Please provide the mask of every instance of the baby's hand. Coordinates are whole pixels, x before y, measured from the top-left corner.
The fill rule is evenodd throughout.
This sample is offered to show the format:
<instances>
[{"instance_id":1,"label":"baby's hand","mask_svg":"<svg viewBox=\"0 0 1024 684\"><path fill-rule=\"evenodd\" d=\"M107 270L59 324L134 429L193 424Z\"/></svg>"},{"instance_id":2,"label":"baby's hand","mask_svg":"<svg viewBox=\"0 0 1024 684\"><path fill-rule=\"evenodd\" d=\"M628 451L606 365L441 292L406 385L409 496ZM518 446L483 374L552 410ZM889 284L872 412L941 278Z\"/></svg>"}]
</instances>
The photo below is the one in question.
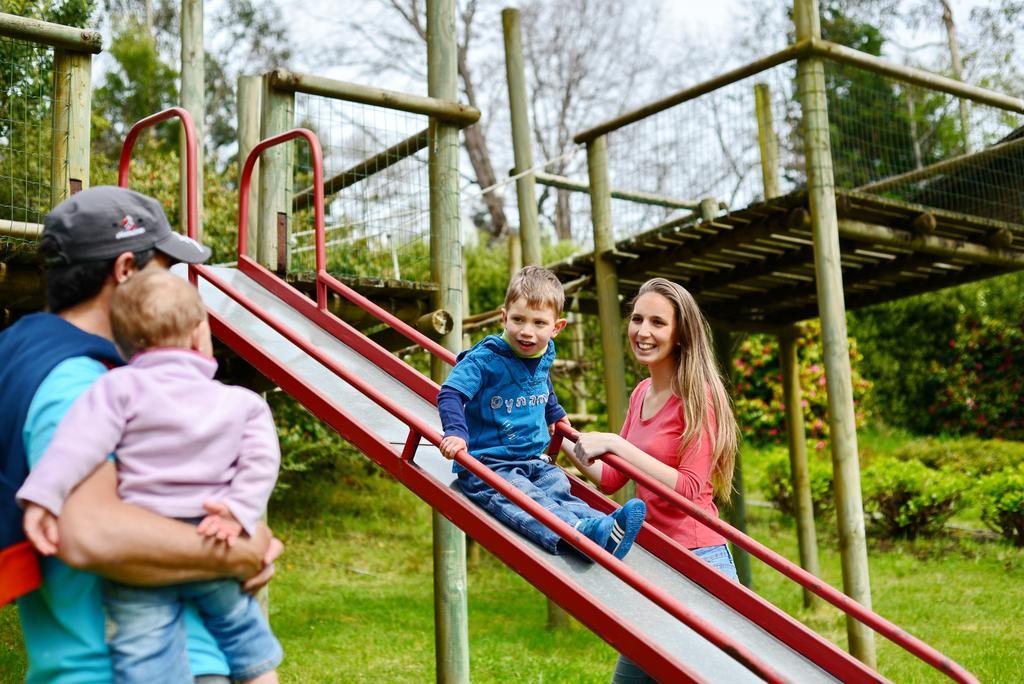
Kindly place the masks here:
<instances>
[{"instance_id":1,"label":"baby's hand","mask_svg":"<svg viewBox=\"0 0 1024 684\"><path fill-rule=\"evenodd\" d=\"M467 449L466 441L457 436L449 436L442 439L440 443L440 449L443 456L450 460L454 459L456 454L460 451Z\"/></svg>"},{"instance_id":2,"label":"baby's hand","mask_svg":"<svg viewBox=\"0 0 1024 684\"><path fill-rule=\"evenodd\" d=\"M198 534L225 542L230 547L234 545L242 531L241 525L234 517L226 505L218 501L209 501L204 503L203 507L210 514L203 519L196 528Z\"/></svg>"},{"instance_id":3,"label":"baby's hand","mask_svg":"<svg viewBox=\"0 0 1024 684\"><path fill-rule=\"evenodd\" d=\"M55 555L59 541L57 518L45 507L32 503L27 503L24 515L23 525L26 536L40 554L46 556Z\"/></svg>"}]
</instances>

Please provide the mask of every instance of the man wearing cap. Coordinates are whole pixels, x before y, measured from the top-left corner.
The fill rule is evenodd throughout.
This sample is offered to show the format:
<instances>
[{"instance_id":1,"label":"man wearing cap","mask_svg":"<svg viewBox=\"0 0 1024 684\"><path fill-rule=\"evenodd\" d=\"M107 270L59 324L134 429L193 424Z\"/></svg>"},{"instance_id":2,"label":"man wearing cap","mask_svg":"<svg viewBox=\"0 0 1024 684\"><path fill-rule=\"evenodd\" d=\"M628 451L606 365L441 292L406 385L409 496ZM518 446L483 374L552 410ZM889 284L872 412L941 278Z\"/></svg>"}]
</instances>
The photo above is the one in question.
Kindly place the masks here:
<instances>
[{"instance_id":1,"label":"man wearing cap","mask_svg":"<svg viewBox=\"0 0 1024 684\"><path fill-rule=\"evenodd\" d=\"M76 398L107 369L123 363L112 341L109 314L110 299L116 287L142 268L166 268L176 262L201 263L211 255L208 247L172 231L157 200L119 187L96 187L82 191L59 205L46 217L39 252L47 270L47 312L28 315L0 334L0 407L0 542L0 605L16 597L29 660L27 682L108 683L112 678L97 576L80 570L89 570L128 584L157 585L231 575L246 580L245 589L253 590L268 582L281 547L264 526L253 538L240 539L232 548L206 543L191 526L122 503L116 494L116 472L111 461L99 468L69 496L60 519L61 559L47 558L38 563L21 531L21 514L13 495L43 453L58 423ZM190 662L198 681L226 681L227 664L195 615L186 620Z\"/></svg>"}]
</instances>

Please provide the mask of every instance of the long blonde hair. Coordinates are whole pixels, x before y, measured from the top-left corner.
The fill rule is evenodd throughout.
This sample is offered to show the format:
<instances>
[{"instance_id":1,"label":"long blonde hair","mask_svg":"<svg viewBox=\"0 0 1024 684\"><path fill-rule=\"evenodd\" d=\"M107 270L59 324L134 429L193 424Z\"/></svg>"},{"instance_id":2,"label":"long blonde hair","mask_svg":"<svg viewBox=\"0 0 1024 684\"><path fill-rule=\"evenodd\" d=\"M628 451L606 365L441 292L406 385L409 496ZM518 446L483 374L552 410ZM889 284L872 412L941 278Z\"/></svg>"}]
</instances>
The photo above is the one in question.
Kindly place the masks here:
<instances>
[{"instance_id":1,"label":"long blonde hair","mask_svg":"<svg viewBox=\"0 0 1024 684\"><path fill-rule=\"evenodd\" d=\"M653 278L642 285L634 301L645 294L654 293L662 296L670 302L674 311L674 320L677 345L675 349L677 363L671 386L674 395L680 396L685 427L679 449L680 457L695 439L700 439L710 417L707 408L707 395L710 394L711 406L717 427L712 446L712 483L714 491L720 500L727 502L731 499L733 474L738 444L738 431L730 398L726 390L710 341L711 335L710 328L693 297L685 288L664 278Z\"/></svg>"}]
</instances>

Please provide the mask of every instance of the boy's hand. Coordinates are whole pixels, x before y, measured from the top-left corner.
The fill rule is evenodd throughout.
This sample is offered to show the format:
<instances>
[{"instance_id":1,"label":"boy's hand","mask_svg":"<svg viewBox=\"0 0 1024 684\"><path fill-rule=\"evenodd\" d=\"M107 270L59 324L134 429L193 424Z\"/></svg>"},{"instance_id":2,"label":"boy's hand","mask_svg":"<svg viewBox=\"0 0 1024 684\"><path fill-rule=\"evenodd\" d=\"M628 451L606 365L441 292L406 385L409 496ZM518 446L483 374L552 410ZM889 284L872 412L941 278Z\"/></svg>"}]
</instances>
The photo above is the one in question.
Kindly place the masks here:
<instances>
[{"instance_id":1,"label":"boy's hand","mask_svg":"<svg viewBox=\"0 0 1024 684\"><path fill-rule=\"evenodd\" d=\"M226 505L218 501L208 501L203 504L204 509L209 513L199 524L196 529L198 534L225 542L229 548L234 545L242 531L242 527L230 512Z\"/></svg>"},{"instance_id":2,"label":"boy's hand","mask_svg":"<svg viewBox=\"0 0 1024 684\"><path fill-rule=\"evenodd\" d=\"M40 554L46 556L54 555L57 551L57 546L59 542L58 525L57 517L44 507L33 503L27 503L24 515L23 526L26 536Z\"/></svg>"},{"instance_id":3,"label":"boy's hand","mask_svg":"<svg viewBox=\"0 0 1024 684\"><path fill-rule=\"evenodd\" d=\"M555 432L556 428L559 424L564 424L566 429L571 429L571 424L567 416L555 422L548 425L549 435L550 437L554 437Z\"/></svg>"},{"instance_id":4,"label":"boy's hand","mask_svg":"<svg viewBox=\"0 0 1024 684\"><path fill-rule=\"evenodd\" d=\"M453 435L443 438L440 443L440 449L443 456L449 460L453 460L458 452L467 449L467 443L462 438Z\"/></svg>"}]
</instances>

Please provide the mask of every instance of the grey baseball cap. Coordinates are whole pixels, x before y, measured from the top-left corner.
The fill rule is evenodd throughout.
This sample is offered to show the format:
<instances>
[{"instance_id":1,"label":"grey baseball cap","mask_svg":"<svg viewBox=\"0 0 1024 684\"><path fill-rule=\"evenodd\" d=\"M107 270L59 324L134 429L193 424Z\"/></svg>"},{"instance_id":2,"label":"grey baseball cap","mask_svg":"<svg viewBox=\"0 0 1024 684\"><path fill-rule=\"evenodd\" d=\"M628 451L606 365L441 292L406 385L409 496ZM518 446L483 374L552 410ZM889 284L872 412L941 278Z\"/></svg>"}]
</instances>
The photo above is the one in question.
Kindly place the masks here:
<instances>
[{"instance_id":1,"label":"grey baseball cap","mask_svg":"<svg viewBox=\"0 0 1024 684\"><path fill-rule=\"evenodd\" d=\"M194 240L172 230L159 202L155 199L131 190L114 186L96 186L79 192L57 206L45 217L43 235L53 237L59 248L54 256L65 264L111 259L125 252L138 252L154 249L178 261L195 264L203 262L211 256L211 250Z\"/></svg>"}]
</instances>

